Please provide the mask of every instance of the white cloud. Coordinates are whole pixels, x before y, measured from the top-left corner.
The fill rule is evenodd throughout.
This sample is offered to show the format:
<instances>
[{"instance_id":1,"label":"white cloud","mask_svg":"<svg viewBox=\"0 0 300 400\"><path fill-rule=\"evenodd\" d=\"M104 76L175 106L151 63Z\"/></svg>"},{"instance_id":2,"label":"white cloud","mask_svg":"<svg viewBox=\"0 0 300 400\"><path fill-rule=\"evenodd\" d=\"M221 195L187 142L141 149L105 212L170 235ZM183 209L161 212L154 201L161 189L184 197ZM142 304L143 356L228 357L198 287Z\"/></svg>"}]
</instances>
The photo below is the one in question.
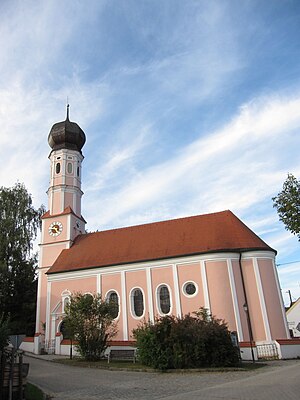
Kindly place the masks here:
<instances>
[{"instance_id":1,"label":"white cloud","mask_svg":"<svg viewBox=\"0 0 300 400\"><path fill-rule=\"evenodd\" d=\"M176 156L135 175L130 182L126 182L126 186L106 198L99 219L103 225L112 223L116 217L125 216L132 210L146 208L150 204L159 203L175 195L186 197L185 211L191 198L192 203L197 198L199 212L213 211L230 208L241 212L252 207L257 203L271 197L280 185L284 177L280 164L273 161L282 150L282 146L275 138L280 137L282 141L290 140L294 129L300 126L300 97L279 99L271 97L258 100L242 107L238 115L229 123L218 131L209 133L182 149ZM121 205L118 199L122 199Z\"/></svg>"}]
</instances>

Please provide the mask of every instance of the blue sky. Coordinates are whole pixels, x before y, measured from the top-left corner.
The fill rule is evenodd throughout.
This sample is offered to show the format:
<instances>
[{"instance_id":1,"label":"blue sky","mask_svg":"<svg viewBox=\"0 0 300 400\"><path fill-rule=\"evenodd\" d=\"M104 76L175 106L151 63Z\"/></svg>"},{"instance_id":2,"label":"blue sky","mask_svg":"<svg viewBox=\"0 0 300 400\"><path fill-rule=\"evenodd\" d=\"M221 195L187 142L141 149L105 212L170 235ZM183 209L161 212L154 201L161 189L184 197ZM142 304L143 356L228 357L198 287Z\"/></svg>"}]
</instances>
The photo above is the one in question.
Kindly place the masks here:
<instances>
[{"instance_id":1,"label":"blue sky","mask_svg":"<svg viewBox=\"0 0 300 400\"><path fill-rule=\"evenodd\" d=\"M1 0L0 5L1 22L0 29L0 185L11 186L18 180L24 183L32 194L36 205L47 202L46 192L49 180L49 169L47 136L53 123L65 119L67 96L70 103L70 119L77 122L86 133L87 141L83 150L85 157L83 168L83 216L88 220L88 230L105 229L230 209L270 245L278 250L279 273L284 299L288 303L286 291L290 289L294 298L300 297L300 263L285 264L300 260L300 245L296 237L287 232L279 221L271 199L280 191L288 171L300 179L300 2L296 0L243 1L169 0L29 1Z\"/></svg>"}]
</instances>

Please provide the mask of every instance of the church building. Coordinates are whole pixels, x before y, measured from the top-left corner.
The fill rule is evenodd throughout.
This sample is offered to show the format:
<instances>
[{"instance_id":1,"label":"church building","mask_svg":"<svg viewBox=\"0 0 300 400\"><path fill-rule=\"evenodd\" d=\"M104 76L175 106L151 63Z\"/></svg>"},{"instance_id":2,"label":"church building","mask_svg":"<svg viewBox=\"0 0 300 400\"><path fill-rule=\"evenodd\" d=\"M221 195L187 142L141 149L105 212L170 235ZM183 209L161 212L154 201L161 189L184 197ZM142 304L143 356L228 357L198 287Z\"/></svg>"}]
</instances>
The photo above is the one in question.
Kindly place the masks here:
<instances>
[{"instance_id":1,"label":"church building","mask_svg":"<svg viewBox=\"0 0 300 400\"><path fill-rule=\"evenodd\" d=\"M230 331L236 332L245 359L249 356L251 346L272 345L277 341L290 339L275 264L276 252L252 231L230 211L226 211L91 233L85 231L85 220L81 213L81 182L83 157L82 150L86 139L85 134L78 124L70 122L68 110L66 120L53 125L48 137L50 148L50 183L48 191L48 210L42 218L42 230L39 255L36 329L33 352L39 353L42 349L59 354L68 354L62 327L65 306L71 294L76 292L101 294L102 298L114 300L119 305L116 317L118 332L112 346L133 346L132 330L145 319L153 322L156 317L173 314L179 317L205 307L215 317L225 320Z\"/></svg>"}]
</instances>

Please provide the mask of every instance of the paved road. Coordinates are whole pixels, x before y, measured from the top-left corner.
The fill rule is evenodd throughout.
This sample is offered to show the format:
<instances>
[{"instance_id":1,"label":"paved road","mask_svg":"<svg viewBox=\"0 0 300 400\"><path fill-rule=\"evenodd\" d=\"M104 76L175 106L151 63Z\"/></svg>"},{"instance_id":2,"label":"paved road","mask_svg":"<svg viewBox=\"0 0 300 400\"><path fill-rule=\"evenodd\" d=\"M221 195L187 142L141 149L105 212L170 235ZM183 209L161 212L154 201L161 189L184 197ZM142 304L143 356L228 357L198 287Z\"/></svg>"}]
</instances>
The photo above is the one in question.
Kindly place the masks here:
<instances>
[{"instance_id":1,"label":"paved road","mask_svg":"<svg viewBox=\"0 0 300 400\"><path fill-rule=\"evenodd\" d=\"M101 399L106 400L124 399L128 400L192 400L196 399L217 400L223 399L260 400L300 400L300 360L283 361L273 362L267 367L253 371L241 372L237 371L221 373L152 373L102 370L73 367L63 365L29 357L26 361L30 363L29 381L37 385L58 400L68 399L81 400Z\"/></svg>"}]
</instances>

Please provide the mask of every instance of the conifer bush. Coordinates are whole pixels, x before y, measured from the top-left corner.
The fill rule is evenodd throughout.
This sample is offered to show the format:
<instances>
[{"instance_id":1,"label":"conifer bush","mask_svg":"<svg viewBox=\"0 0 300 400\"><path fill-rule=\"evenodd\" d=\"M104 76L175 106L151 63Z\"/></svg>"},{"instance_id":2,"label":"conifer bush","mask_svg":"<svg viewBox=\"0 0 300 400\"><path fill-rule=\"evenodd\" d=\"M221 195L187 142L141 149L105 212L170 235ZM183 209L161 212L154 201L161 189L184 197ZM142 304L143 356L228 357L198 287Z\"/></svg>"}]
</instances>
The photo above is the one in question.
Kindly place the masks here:
<instances>
[{"instance_id":1,"label":"conifer bush","mask_svg":"<svg viewBox=\"0 0 300 400\"><path fill-rule=\"evenodd\" d=\"M162 370L178 368L176 369L210 367L221 367L232 366L238 364L239 360L237 349L233 345L231 340L230 333L225 322L208 315L207 309L202 308L199 312L192 314L188 314L181 318L170 316L165 316L156 320L155 323L145 322L132 332L137 342L139 360L143 364Z\"/></svg>"}]
</instances>

